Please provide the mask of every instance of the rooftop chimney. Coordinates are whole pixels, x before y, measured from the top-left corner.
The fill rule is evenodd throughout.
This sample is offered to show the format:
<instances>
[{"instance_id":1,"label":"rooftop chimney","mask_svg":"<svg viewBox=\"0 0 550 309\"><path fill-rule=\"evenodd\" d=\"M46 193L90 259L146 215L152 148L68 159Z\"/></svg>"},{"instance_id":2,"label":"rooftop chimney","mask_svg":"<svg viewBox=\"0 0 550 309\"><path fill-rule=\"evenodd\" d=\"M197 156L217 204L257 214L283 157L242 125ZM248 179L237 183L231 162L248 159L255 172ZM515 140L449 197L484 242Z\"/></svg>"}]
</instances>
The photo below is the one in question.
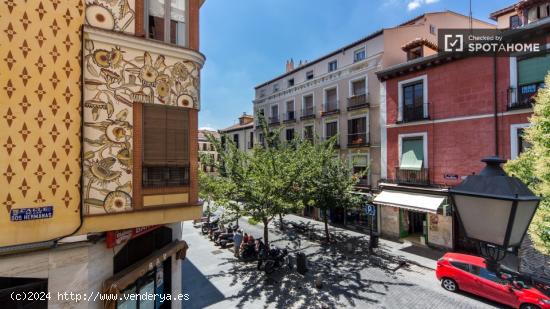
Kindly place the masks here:
<instances>
[{"instance_id":1,"label":"rooftop chimney","mask_svg":"<svg viewBox=\"0 0 550 309\"><path fill-rule=\"evenodd\" d=\"M286 65L286 72L290 72L290 71L294 70L294 63L292 58L289 60L287 60Z\"/></svg>"},{"instance_id":2,"label":"rooftop chimney","mask_svg":"<svg viewBox=\"0 0 550 309\"><path fill-rule=\"evenodd\" d=\"M245 125L250 123L253 122L253 116L251 115L247 115L246 112L243 112L243 114L239 119L239 124L241 125Z\"/></svg>"}]
</instances>

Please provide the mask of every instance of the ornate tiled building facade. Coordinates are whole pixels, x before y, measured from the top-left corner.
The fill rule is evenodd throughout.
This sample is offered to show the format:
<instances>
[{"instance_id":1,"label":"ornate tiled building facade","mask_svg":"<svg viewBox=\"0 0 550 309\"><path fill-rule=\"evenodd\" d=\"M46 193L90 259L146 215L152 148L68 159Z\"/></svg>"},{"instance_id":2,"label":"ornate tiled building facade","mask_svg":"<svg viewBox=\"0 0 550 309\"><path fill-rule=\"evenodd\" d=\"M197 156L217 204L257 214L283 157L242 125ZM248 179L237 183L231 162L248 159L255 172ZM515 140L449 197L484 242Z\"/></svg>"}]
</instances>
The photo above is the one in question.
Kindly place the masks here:
<instances>
[{"instance_id":1,"label":"ornate tiled building facade","mask_svg":"<svg viewBox=\"0 0 550 309\"><path fill-rule=\"evenodd\" d=\"M81 90L80 83L81 27L83 23L85 9L83 0L53 0L31 1L6 0L0 2L0 98L0 118L0 144L2 148L0 152L0 224L3 228L0 238L1 245L49 239L74 231L79 225L80 181L81 170L80 163ZM19 222L9 225L10 213L14 208L53 206L54 216L38 224L34 221Z\"/></svg>"}]
</instances>

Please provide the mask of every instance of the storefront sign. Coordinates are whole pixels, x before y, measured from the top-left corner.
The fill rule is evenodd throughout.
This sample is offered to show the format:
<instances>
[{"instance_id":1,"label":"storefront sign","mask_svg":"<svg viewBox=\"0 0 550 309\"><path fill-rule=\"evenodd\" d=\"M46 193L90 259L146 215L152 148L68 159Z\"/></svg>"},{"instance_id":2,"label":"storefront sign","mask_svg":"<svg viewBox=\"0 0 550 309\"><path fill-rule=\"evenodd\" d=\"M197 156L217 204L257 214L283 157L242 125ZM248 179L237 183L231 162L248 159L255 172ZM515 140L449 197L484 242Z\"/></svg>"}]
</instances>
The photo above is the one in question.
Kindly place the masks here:
<instances>
[{"instance_id":1,"label":"storefront sign","mask_svg":"<svg viewBox=\"0 0 550 309\"><path fill-rule=\"evenodd\" d=\"M132 239L147 233L159 227L159 225L152 225L154 226L137 227L137 228L121 230L111 231L106 232L106 242L107 248L112 248L116 246L124 243Z\"/></svg>"},{"instance_id":2,"label":"storefront sign","mask_svg":"<svg viewBox=\"0 0 550 309\"><path fill-rule=\"evenodd\" d=\"M29 208L11 209L10 214L10 221L23 221L41 219L53 218L53 206L44 206L46 207Z\"/></svg>"}]
</instances>

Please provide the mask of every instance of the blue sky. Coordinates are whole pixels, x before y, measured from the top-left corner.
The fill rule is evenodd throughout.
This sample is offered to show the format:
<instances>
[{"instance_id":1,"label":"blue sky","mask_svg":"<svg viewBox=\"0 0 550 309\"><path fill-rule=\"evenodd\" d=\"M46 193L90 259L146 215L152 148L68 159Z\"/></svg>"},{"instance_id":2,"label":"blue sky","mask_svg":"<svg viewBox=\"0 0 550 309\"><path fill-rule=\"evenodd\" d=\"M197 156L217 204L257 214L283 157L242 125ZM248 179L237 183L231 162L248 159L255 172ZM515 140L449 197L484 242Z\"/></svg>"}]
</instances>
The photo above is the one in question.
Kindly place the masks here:
<instances>
[{"instance_id":1,"label":"blue sky","mask_svg":"<svg viewBox=\"0 0 550 309\"><path fill-rule=\"evenodd\" d=\"M293 58L295 63L301 59L310 61L382 28L394 26L423 13L448 9L467 15L469 10L469 0L211 0L207 0L201 9L200 29L201 33L201 51L208 57L201 76L201 110L199 116L199 126L220 129L234 124L243 112L252 113L253 90L255 86L283 73L287 59ZM472 0L473 17L487 21L490 13L516 2L512 0L487 1L483 0Z\"/></svg>"}]
</instances>

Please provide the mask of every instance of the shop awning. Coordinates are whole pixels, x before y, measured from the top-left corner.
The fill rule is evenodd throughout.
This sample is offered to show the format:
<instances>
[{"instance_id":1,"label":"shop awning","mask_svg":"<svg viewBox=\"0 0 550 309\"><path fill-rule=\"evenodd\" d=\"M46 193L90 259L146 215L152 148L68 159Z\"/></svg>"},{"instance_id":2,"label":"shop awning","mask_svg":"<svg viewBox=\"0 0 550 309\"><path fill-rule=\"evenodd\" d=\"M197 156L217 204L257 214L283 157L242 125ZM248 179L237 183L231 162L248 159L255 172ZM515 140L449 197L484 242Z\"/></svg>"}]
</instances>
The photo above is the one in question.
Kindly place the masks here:
<instances>
[{"instance_id":1,"label":"shop awning","mask_svg":"<svg viewBox=\"0 0 550 309\"><path fill-rule=\"evenodd\" d=\"M176 255L176 258L181 259L185 258L186 251L188 247L187 243L184 241L175 241L151 253L150 255L139 261L108 279L103 284L103 293L110 294L120 294L125 289L132 284L139 278L143 276L148 272L171 256ZM115 302L111 301L105 301L104 308L115 308Z\"/></svg>"},{"instance_id":2,"label":"shop awning","mask_svg":"<svg viewBox=\"0 0 550 309\"><path fill-rule=\"evenodd\" d=\"M374 198L374 203L379 205L395 207L423 212L436 213L438 209L445 200L446 196L430 195L431 194L404 192L388 190L384 190Z\"/></svg>"}]
</instances>

